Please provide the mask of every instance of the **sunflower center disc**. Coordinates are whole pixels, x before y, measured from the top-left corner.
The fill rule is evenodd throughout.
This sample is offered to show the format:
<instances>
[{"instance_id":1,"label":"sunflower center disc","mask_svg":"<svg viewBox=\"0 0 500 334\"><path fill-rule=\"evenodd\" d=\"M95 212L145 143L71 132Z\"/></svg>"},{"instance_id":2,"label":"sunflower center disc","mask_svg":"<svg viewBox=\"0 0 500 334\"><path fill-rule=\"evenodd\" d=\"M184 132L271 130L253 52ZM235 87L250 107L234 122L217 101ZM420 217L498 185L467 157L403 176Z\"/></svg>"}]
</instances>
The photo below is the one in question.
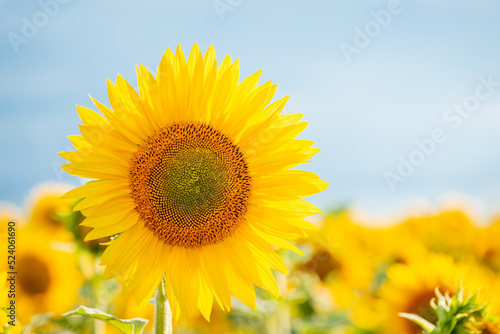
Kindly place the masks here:
<instances>
[{"instance_id":1,"label":"sunflower center disc","mask_svg":"<svg viewBox=\"0 0 500 334\"><path fill-rule=\"evenodd\" d=\"M218 242L231 235L246 213L250 194L250 178L244 156L236 145L227 137L210 126L202 123L176 123L160 130L146 140L133 157L130 170L130 183L132 196L137 204L137 208L147 227L151 228L159 238L172 245L188 247L197 247Z\"/></svg>"},{"instance_id":2,"label":"sunflower center disc","mask_svg":"<svg viewBox=\"0 0 500 334\"><path fill-rule=\"evenodd\" d=\"M24 255L18 262L18 276L19 284L22 290L28 295L33 296L38 294L42 294L48 291L51 281L48 269L46 265L33 255Z\"/></svg>"}]
</instances>

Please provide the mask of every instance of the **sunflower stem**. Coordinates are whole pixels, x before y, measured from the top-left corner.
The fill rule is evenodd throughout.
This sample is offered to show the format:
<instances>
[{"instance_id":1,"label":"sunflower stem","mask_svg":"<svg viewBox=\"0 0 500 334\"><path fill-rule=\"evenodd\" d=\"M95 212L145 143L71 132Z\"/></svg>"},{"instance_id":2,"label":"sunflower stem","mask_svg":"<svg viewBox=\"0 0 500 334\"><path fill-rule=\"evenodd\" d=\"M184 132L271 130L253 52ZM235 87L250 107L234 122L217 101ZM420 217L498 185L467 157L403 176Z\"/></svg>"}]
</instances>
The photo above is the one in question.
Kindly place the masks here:
<instances>
[{"instance_id":1,"label":"sunflower stem","mask_svg":"<svg viewBox=\"0 0 500 334\"><path fill-rule=\"evenodd\" d=\"M163 278L160 284L157 289L155 296L155 311L154 334L173 334L172 323L172 313L168 302L166 293L165 288L165 278Z\"/></svg>"}]
</instances>

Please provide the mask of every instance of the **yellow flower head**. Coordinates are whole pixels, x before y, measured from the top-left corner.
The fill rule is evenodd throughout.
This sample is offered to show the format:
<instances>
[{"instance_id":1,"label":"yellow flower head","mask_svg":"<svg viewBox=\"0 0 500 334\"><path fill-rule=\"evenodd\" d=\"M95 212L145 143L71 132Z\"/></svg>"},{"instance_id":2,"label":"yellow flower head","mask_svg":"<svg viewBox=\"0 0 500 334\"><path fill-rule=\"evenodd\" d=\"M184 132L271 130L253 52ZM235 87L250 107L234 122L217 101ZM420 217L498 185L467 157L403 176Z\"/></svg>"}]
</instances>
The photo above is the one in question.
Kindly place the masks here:
<instances>
[{"instance_id":1,"label":"yellow flower head","mask_svg":"<svg viewBox=\"0 0 500 334\"><path fill-rule=\"evenodd\" d=\"M381 325L384 333L395 333L401 334L420 333L419 327L410 321L399 316L398 313L411 313L416 314L435 324L437 317L430 305L431 299L435 297L435 289L439 288L441 293L449 292L451 296L458 291L460 287L464 288L465 293L472 293L482 288L480 298L490 298L495 288L495 277L493 273L473 263L467 262L454 262L451 257L440 254L431 254L424 257L416 258L406 264L395 264L387 270L387 280L380 290L381 304L379 312Z\"/></svg>"},{"instance_id":2,"label":"yellow flower head","mask_svg":"<svg viewBox=\"0 0 500 334\"><path fill-rule=\"evenodd\" d=\"M324 217L320 230L311 232L311 238L306 241L312 244L314 250L310 259L298 267L298 269L316 273L331 292L336 307L342 309L349 307L360 291L367 291L371 286L377 265L374 259L374 255L368 242L371 238L372 231L357 224L353 221L349 210L336 214L329 214Z\"/></svg>"},{"instance_id":3,"label":"yellow flower head","mask_svg":"<svg viewBox=\"0 0 500 334\"><path fill-rule=\"evenodd\" d=\"M19 228L16 232L15 268L17 273L16 278L16 304L18 309L23 311L17 313L18 320L22 323L29 323L32 315L50 312L59 314L69 310L78 300L78 289L84 281L78 269L77 257L67 249L71 244L52 242L49 234L25 228ZM6 268L3 262L0 269Z\"/></svg>"},{"instance_id":4,"label":"yellow flower head","mask_svg":"<svg viewBox=\"0 0 500 334\"><path fill-rule=\"evenodd\" d=\"M71 188L67 185L54 183L47 183L39 185L32 190L29 199L29 211L28 224L33 228L44 230L51 233L56 233L66 229L63 222L64 216L72 214L72 207L75 201L66 199L61 199L61 196Z\"/></svg>"},{"instance_id":5,"label":"yellow flower head","mask_svg":"<svg viewBox=\"0 0 500 334\"><path fill-rule=\"evenodd\" d=\"M477 228L465 212L458 209L452 210L442 211L436 214L425 214L410 218L395 228L397 233L406 234L413 239L418 241L434 252L443 252L451 255L456 258L460 258L468 255L470 249L477 241L476 234Z\"/></svg>"},{"instance_id":6,"label":"yellow flower head","mask_svg":"<svg viewBox=\"0 0 500 334\"><path fill-rule=\"evenodd\" d=\"M111 108L92 100L103 116L87 108L79 107L81 136L69 136L77 151L60 153L71 163L62 166L66 171L77 176L98 179L67 193L66 198L85 198L75 208L88 217L82 224L94 228L87 236L87 240L120 234L107 248L102 257L102 264L106 266L104 278L120 277L124 285L124 293L133 292L140 305L145 305L165 275L168 298L176 320L181 312L191 314L198 308L205 318L209 320L213 299L224 309L229 310L231 293L249 306L255 308L254 283L277 296L279 291L270 269L286 272L286 267L270 245L296 250L286 239L296 239L305 236L304 229L315 228L303 218L318 213L318 209L300 198L325 190L326 184L313 173L290 169L308 160L319 150L312 147L313 141L294 139L308 124L300 121L302 115L280 115L288 97L270 103L277 87L268 82L258 86L260 71L239 82L239 60L233 62L228 55L218 68L214 48L210 47L204 57L195 43L187 61L180 46L174 54L169 48L164 54L155 77L142 65L137 69L139 93L119 75L115 86L108 80L108 94Z\"/></svg>"},{"instance_id":7,"label":"yellow flower head","mask_svg":"<svg viewBox=\"0 0 500 334\"><path fill-rule=\"evenodd\" d=\"M493 221L491 225L477 230L475 237L475 241L472 246L471 250L478 260L488 267L500 273L500 217L496 217Z\"/></svg>"}]
</instances>

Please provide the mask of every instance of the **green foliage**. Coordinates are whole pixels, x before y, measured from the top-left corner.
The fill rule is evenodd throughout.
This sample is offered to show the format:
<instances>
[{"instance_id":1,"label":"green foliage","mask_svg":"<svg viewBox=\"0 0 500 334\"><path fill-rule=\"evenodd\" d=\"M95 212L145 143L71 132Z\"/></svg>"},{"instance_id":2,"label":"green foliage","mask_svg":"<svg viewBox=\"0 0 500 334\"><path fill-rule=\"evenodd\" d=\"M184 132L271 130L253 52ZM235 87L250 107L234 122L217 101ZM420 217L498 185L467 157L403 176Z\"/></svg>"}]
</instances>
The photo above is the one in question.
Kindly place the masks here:
<instances>
[{"instance_id":1,"label":"green foliage","mask_svg":"<svg viewBox=\"0 0 500 334\"><path fill-rule=\"evenodd\" d=\"M431 301L431 306L436 312L438 319L436 324L431 323L419 316L414 314L400 313L401 316L412 321L418 325L423 329L423 333L436 334L478 334L487 333L486 328L490 320L487 313L486 304L480 304L476 302L478 294L478 292L465 299L463 295L464 291L461 288L455 295L451 296L447 293L443 294L436 288L436 298Z\"/></svg>"},{"instance_id":2,"label":"green foliage","mask_svg":"<svg viewBox=\"0 0 500 334\"><path fill-rule=\"evenodd\" d=\"M48 313L44 314L43 314L33 317L33 318L30 324L23 328L22 334L31 333L33 329L48 322L53 315L54 314Z\"/></svg>"},{"instance_id":3,"label":"green foliage","mask_svg":"<svg viewBox=\"0 0 500 334\"><path fill-rule=\"evenodd\" d=\"M125 334L141 334L148 321L144 319L137 318L126 320L117 319L117 318L111 315L105 313L97 309L81 306L77 309L63 314L63 318L64 317L75 315L79 315L90 318L101 320L113 326Z\"/></svg>"}]
</instances>

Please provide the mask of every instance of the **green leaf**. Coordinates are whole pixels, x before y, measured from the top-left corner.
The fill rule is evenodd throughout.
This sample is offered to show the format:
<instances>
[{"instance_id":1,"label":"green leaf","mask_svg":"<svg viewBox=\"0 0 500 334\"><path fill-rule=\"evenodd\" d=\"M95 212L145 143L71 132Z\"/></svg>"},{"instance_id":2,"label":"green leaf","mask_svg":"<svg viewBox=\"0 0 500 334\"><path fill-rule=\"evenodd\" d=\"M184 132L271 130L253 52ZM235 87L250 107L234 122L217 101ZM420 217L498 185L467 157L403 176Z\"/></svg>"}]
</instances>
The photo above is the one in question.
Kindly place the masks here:
<instances>
[{"instance_id":1,"label":"green leaf","mask_svg":"<svg viewBox=\"0 0 500 334\"><path fill-rule=\"evenodd\" d=\"M113 326L125 334L141 334L148 321L144 319L138 318L123 320L117 318L111 315L105 313L98 309L81 306L77 309L63 314L63 318L64 317L75 315L79 315L87 317L104 321L109 324Z\"/></svg>"},{"instance_id":2,"label":"green leaf","mask_svg":"<svg viewBox=\"0 0 500 334\"><path fill-rule=\"evenodd\" d=\"M433 324L421 317L415 314L403 313L399 313L399 317L400 316L409 320L417 324L418 325L428 333L432 332L436 328Z\"/></svg>"},{"instance_id":3,"label":"green leaf","mask_svg":"<svg viewBox=\"0 0 500 334\"><path fill-rule=\"evenodd\" d=\"M32 330L37 327L46 324L50 318L54 315L51 313L46 313L44 314L38 315L33 317L31 321L31 323L24 327L24 328L21 333L23 334L27 333L31 333Z\"/></svg>"}]
</instances>

